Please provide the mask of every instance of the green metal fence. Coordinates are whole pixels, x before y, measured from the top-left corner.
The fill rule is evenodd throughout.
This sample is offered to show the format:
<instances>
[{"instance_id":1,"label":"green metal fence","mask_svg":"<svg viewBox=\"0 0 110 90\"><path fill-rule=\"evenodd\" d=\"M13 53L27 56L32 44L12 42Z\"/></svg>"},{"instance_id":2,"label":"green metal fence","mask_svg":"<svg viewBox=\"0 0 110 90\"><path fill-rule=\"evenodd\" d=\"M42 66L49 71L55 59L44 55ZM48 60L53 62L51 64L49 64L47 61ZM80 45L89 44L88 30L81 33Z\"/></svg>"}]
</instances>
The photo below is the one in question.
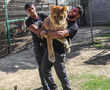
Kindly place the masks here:
<instances>
[{"instance_id":1,"label":"green metal fence","mask_svg":"<svg viewBox=\"0 0 110 90\"><path fill-rule=\"evenodd\" d=\"M0 3L0 26L4 28L0 28L0 57L6 55L7 52L7 54L10 53L10 49L11 45L13 43L12 32L11 34L12 30L11 32L12 28L14 32L15 31L14 27L16 27L21 24L21 25L24 24L20 22L23 22L24 22L26 18L26 15L24 11L24 4L27 2L29 2L29 0L25 1L25 0L20 1L18 0L1 0ZM30 0L31 2L33 1L31 0ZM2 52L5 51L5 53ZM20 28L19 26L18 28Z\"/></svg>"},{"instance_id":2,"label":"green metal fence","mask_svg":"<svg viewBox=\"0 0 110 90\"><path fill-rule=\"evenodd\" d=\"M10 27L9 23L13 22L22 21L20 20L25 20L25 18L17 19L11 19L11 21L8 17L8 11L7 4L7 0L4 0L5 13L5 23L7 32L8 38L8 45L10 46L11 41L9 40L11 39L10 34Z\"/></svg>"}]
</instances>

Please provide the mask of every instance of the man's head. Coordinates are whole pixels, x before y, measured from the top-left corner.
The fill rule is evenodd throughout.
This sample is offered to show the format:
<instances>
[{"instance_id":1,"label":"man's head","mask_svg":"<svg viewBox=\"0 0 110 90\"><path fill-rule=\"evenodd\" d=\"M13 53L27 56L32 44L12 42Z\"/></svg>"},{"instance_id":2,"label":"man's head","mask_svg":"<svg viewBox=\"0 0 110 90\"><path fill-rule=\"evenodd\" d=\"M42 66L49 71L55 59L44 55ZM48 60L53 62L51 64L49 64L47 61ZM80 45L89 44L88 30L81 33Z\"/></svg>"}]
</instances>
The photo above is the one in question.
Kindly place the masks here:
<instances>
[{"instance_id":1,"label":"man's head","mask_svg":"<svg viewBox=\"0 0 110 90\"><path fill-rule=\"evenodd\" d=\"M78 8L79 9L79 13L81 17L82 16L84 12L83 9L83 7L79 5L75 8Z\"/></svg>"},{"instance_id":2,"label":"man's head","mask_svg":"<svg viewBox=\"0 0 110 90\"><path fill-rule=\"evenodd\" d=\"M34 16L36 13L36 9L34 4L32 3L26 3L24 7L25 10L29 16Z\"/></svg>"},{"instance_id":3,"label":"man's head","mask_svg":"<svg viewBox=\"0 0 110 90\"><path fill-rule=\"evenodd\" d=\"M83 10L81 6L77 6L77 7L71 9L68 14L68 19L71 20L75 20L75 17L77 19L81 16L83 15Z\"/></svg>"}]
</instances>

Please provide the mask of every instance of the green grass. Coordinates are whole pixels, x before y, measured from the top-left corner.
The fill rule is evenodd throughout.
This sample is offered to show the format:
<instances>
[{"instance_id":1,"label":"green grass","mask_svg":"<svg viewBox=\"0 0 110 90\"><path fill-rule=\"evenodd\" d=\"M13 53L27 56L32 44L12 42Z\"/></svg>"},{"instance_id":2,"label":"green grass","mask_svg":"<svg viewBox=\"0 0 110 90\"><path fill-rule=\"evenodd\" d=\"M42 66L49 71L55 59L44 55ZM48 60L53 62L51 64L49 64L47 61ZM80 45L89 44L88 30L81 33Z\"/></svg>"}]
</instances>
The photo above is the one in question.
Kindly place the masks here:
<instances>
[{"instance_id":1,"label":"green grass","mask_svg":"<svg viewBox=\"0 0 110 90\"><path fill-rule=\"evenodd\" d=\"M100 77L92 77L87 80L89 81L87 81L83 84L82 85L82 90L110 90L110 78L107 78L103 76L98 76Z\"/></svg>"},{"instance_id":2,"label":"green grass","mask_svg":"<svg viewBox=\"0 0 110 90\"><path fill-rule=\"evenodd\" d=\"M7 90L5 89L4 89L0 88L0 90ZM28 88L29 89L24 89L27 90L32 90ZM14 90L14 89L13 88L13 90Z\"/></svg>"},{"instance_id":3,"label":"green grass","mask_svg":"<svg viewBox=\"0 0 110 90\"><path fill-rule=\"evenodd\" d=\"M29 89L24 89L27 90L32 90L28 88Z\"/></svg>"},{"instance_id":4,"label":"green grass","mask_svg":"<svg viewBox=\"0 0 110 90\"><path fill-rule=\"evenodd\" d=\"M104 45L104 46L101 44L96 44L92 45L96 48L101 49L110 49L110 46Z\"/></svg>"},{"instance_id":5,"label":"green grass","mask_svg":"<svg viewBox=\"0 0 110 90\"><path fill-rule=\"evenodd\" d=\"M94 47L99 49L103 48L103 46L101 42L102 41L97 39L95 40L93 41L95 42L88 44L93 46L94 46Z\"/></svg>"},{"instance_id":6,"label":"green grass","mask_svg":"<svg viewBox=\"0 0 110 90\"><path fill-rule=\"evenodd\" d=\"M95 37L100 37L106 39L110 39L110 34L100 34Z\"/></svg>"},{"instance_id":7,"label":"green grass","mask_svg":"<svg viewBox=\"0 0 110 90\"><path fill-rule=\"evenodd\" d=\"M104 76L89 75L83 75L77 76L71 75L69 76L70 78L72 90L110 90L110 78L108 78Z\"/></svg>"},{"instance_id":8,"label":"green grass","mask_svg":"<svg viewBox=\"0 0 110 90\"><path fill-rule=\"evenodd\" d=\"M110 35L108 34L103 34L101 35L97 35L94 40L93 46L96 48L101 49L110 49L110 45L107 45L107 43L110 43ZM106 45L103 44L104 42L105 44Z\"/></svg>"},{"instance_id":9,"label":"green grass","mask_svg":"<svg viewBox=\"0 0 110 90\"><path fill-rule=\"evenodd\" d=\"M0 90L6 90L1 88L0 88Z\"/></svg>"}]
</instances>

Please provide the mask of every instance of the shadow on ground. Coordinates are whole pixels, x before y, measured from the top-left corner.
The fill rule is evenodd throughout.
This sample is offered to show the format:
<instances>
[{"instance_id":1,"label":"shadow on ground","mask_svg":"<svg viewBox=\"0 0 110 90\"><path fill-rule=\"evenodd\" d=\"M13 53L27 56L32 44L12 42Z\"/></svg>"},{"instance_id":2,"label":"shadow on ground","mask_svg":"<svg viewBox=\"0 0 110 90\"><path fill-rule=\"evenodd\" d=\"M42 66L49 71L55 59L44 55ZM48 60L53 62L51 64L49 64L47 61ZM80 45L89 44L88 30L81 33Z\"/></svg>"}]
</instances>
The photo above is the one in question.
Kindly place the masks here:
<instances>
[{"instance_id":1,"label":"shadow on ground","mask_svg":"<svg viewBox=\"0 0 110 90\"><path fill-rule=\"evenodd\" d=\"M88 60L84 62L85 64L94 65L105 65L109 63L110 63L110 54L106 54L106 51L105 50L100 53L92 57Z\"/></svg>"},{"instance_id":2,"label":"shadow on ground","mask_svg":"<svg viewBox=\"0 0 110 90\"><path fill-rule=\"evenodd\" d=\"M38 68L36 67L38 66L36 61L35 60L35 59L32 48L30 49L28 51L28 49L21 52L17 53L13 55L8 56L4 58L0 59L0 71L9 73L18 71L19 70L25 70L29 69L27 70L32 69ZM73 58L79 55L80 55L80 50L84 48L88 47L88 44L81 44L77 45L73 45L71 48L71 52L69 56L67 57L69 58Z\"/></svg>"},{"instance_id":3,"label":"shadow on ground","mask_svg":"<svg viewBox=\"0 0 110 90\"><path fill-rule=\"evenodd\" d=\"M37 68L37 63L36 63L32 48L29 50L25 50L19 53L8 56L4 58L0 59L0 71L9 73L10 72L15 72L21 69L22 70L33 69ZM88 43L84 43L85 41L89 41L90 35L90 33L87 27L87 29L83 28L85 29L80 29L80 32L78 33L77 34L72 41L71 53L68 56L68 58L73 58L80 55L80 51L85 48L90 48ZM89 64L93 64L97 65L104 64L102 65L106 64L107 61L108 63L110 55L109 54L104 56L105 55L101 55L99 54L95 56L89 59L89 60L83 63Z\"/></svg>"},{"instance_id":4,"label":"shadow on ground","mask_svg":"<svg viewBox=\"0 0 110 90\"><path fill-rule=\"evenodd\" d=\"M34 53L33 55L33 50L31 49L23 51L22 52L10 55L4 58L1 58L0 61L0 71L9 73L14 72L15 72L21 69L22 70L33 69L37 68L37 62L35 60Z\"/></svg>"},{"instance_id":5,"label":"shadow on ground","mask_svg":"<svg viewBox=\"0 0 110 90\"><path fill-rule=\"evenodd\" d=\"M43 88L41 86L40 88L34 89L32 90L43 90Z\"/></svg>"},{"instance_id":6,"label":"shadow on ground","mask_svg":"<svg viewBox=\"0 0 110 90\"><path fill-rule=\"evenodd\" d=\"M32 69L38 68L36 67L38 66L36 61L35 60L35 59L32 48L28 49L25 50L20 52L13 55L8 56L4 58L0 59L0 71L9 73L18 71L19 70L25 70L29 69L27 70ZM89 44L87 43L80 43L76 44L73 44L71 47L71 52L68 56L69 59L68 60L71 58L73 58L79 55L80 55L80 51L84 48L89 48Z\"/></svg>"},{"instance_id":7,"label":"shadow on ground","mask_svg":"<svg viewBox=\"0 0 110 90\"><path fill-rule=\"evenodd\" d=\"M80 51L85 48L90 48L88 43L81 43L83 44L72 45L70 55L69 53L68 58L73 58L79 55L80 55Z\"/></svg>"}]
</instances>

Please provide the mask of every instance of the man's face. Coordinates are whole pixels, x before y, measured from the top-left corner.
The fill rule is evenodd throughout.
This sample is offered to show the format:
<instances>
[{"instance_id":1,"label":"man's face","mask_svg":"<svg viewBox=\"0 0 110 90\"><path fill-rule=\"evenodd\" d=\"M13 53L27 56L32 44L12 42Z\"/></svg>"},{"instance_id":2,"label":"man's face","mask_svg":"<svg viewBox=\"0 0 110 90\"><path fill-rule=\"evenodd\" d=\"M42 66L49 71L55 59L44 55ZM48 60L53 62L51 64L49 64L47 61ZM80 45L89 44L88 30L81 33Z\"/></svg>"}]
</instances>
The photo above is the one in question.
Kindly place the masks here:
<instances>
[{"instance_id":1,"label":"man's face","mask_svg":"<svg viewBox=\"0 0 110 90\"><path fill-rule=\"evenodd\" d=\"M69 11L69 16L75 16L79 15L79 8L75 8Z\"/></svg>"},{"instance_id":2,"label":"man's face","mask_svg":"<svg viewBox=\"0 0 110 90\"><path fill-rule=\"evenodd\" d=\"M27 9L26 11L29 16L34 16L36 13L36 9L34 5L32 5L28 8Z\"/></svg>"}]
</instances>

